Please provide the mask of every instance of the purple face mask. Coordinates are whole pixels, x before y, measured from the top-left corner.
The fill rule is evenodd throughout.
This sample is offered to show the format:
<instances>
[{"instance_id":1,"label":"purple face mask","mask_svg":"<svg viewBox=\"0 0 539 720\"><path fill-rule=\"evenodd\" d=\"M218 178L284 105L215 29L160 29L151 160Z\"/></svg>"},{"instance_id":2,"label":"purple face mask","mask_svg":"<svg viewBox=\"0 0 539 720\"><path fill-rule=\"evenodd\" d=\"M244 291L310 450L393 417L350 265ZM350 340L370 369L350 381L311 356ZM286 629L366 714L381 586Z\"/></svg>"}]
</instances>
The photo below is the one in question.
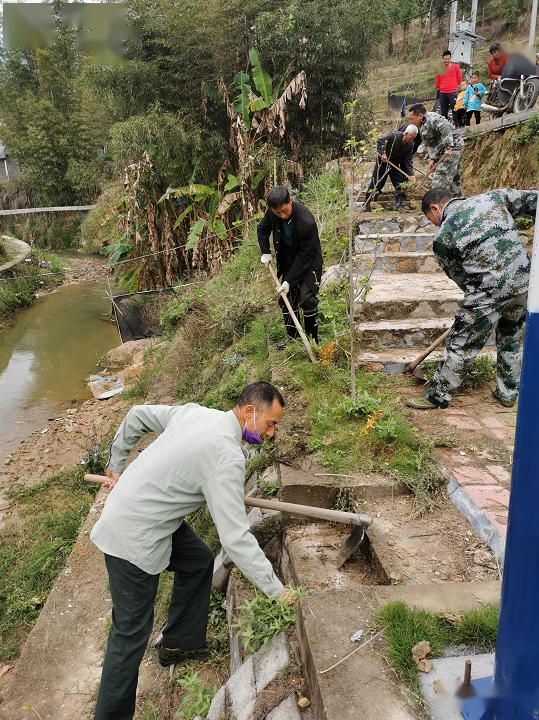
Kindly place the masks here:
<instances>
[{"instance_id":1,"label":"purple face mask","mask_svg":"<svg viewBox=\"0 0 539 720\"><path fill-rule=\"evenodd\" d=\"M250 444L262 444L263 441L256 427L256 410L254 416L253 427L254 425L254 431L249 431L245 423L242 432L242 437L244 441Z\"/></svg>"}]
</instances>

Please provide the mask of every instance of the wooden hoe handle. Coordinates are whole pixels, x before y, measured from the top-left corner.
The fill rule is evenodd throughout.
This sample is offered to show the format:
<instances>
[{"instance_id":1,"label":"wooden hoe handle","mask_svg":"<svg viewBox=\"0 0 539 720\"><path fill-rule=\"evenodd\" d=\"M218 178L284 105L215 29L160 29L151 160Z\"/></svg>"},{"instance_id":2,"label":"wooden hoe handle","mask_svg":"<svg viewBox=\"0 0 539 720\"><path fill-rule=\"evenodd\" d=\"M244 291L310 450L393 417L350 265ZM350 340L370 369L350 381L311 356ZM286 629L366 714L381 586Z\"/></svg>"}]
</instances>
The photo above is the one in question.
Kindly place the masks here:
<instances>
[{"instance_id":1,"label":"wooden hoe handle","mask_svg":"<svg viewBox=\"0 0 539 720\"><path fill-rule=\"evenodd\" d=\"M281 511L291 514L306 516L323 520L361 526L365 528L369 527L373 521L371 517L359 514L292 503L250 497L246 497L244 501L247 506ZM85 481L103 484L109 482L110 478L101 475L91 474L84 474Z\"/></svg>"},{"instance_id":2,"label":"wooden hoe handle","mask_svg":"<svg viewBox=\"0 0 539 720\"><path fill-rule=\"evenodd\" d=\"M296 327L311 361L314 365L319 363L315 357L308 339L304 332L302 327L291 305L287 296L283 291L280 295L284 302ZM275 271L270 261L267 266L277 287L280 285L280 284Z\"/></svg>"}]
</instances>

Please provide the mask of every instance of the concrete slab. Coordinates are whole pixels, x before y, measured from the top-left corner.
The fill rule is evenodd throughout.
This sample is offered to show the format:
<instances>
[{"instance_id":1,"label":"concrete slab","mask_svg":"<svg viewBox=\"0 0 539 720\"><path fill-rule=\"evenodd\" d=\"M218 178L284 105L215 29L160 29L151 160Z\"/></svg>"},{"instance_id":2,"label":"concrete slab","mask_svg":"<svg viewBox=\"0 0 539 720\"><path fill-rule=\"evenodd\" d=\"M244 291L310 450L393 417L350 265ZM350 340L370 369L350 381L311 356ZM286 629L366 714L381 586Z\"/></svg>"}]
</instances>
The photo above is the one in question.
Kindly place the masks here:
<instances>
[{"instance_id":1,"label":"concrete slab","mask_svg":"<svg viewBox=\"0 0 539 720\"><path fill-rule=\"evenodd\" d=\"M469 655L447 658L437 658L432 661L433 667L430 673L419 673L419 678L422 694L427 704L431 720L454 720L461 717L460 710L460 703L454 696L463 679L465 661L469 658L472 662L472 679L490 676L494 673L494 652L489 654Z\"/></svg>"},{"instance_id":2,"label":"concrete slab","mask_svg":"<svg viewBox=\"0 0 539 720\"><path fill-rule=\"evenodd\" d=\"M280 464L280 477L281 485L280 500L321 507L333 508L340 490L344 488L350 492L351 497L358 499L364 499L386 497L391 497L404 493L405 489L402 484L387 477L374 475L346 475L338 476L330 473L324 468L311 468L309 472L305 470Z\"/></svg>"},{"instance_id":3,"label":"concrete slab","mask_svg":"<svg viewBox=\"0 0 539 720\"><path fill-rule=\"evenodd\" d=\"M300 720L303 716L297 705L295 695L291 694L266 716L266 720Z\"/></svg>"},{"instance_id":4,"label":"concrete slab","mask_svg":"<svg viewBox=\"0 0 539 720\"><path fill-rule=\"evenodd\" d=\"M405 688L397 683L386 662L383 638L369 631L378 607L388 602L400 600L416 607L437 612L454 612L496 601L499 597L500 583L445 583L437 585L393 586L368 587L340 592L333 590L319 592L301 600L298 613L298 637L303 666L310 684L313 715L318 720L356 720L359 714L363 720L416 720L424 717L422 711L414 705ZM365 631L365 641L372 640L368 645L357 646L349 640L351 635L360 628ZM344 661L328 672L324 672L340 660ZM344 660L354 650L358 651Z\"/></svg>"},{"instance_id":5,"label":"concrete slab","mask_svg":"<svg viewBox=\"0 0 539 720\"><path fill-rule=\"evenodd\" d=\"M370 282L371 288L365 299L358 301L355 307L357 314L361 313L366 320L418 317L422 318L435 317L446 317L454 315L459 310L459 304L463 298L463 293L454 282L440 272L438 273L398 273L376 274L371 277Z\"/></svg>"},{"instance_id":6,"label":"concrete slab","mask_svg":"<svg viewBox=\"0 0 539 720\"><path fill-rule=\"evenodd\" d=\"M453 324L453 316L447 317L400 319L388 319L359 322L356 326L356 331L360 343L363 348L374 348L378 346L397 348L413 347L418 348L427 347L448 328Z\"/></svg>"}]
</instances>

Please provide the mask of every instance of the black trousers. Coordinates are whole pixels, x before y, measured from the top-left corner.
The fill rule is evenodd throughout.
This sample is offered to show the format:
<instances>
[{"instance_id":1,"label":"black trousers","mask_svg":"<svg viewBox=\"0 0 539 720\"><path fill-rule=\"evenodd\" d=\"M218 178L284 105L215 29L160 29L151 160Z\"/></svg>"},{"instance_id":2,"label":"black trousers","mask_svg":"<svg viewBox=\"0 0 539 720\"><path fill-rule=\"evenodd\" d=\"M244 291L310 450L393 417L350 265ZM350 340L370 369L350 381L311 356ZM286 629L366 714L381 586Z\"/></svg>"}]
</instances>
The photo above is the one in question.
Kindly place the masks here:
<instances>
[{"instance_id":1,"label":"black trousers","mask_svg":"<svg viewBox=\"0 0 539 720\"><path fill-rule=\"evenodd\" d=\"M95 720L132 720L134 713L139 667L153 627L154 605L160 575L150 575L128 561L105 554L112 602L112 624L110 630L95 713ZM205 645L214 558L211 550L184 522L172 536L172 548L169 569L174 572L174 581L166 626L163 631L163 646L172 649L201 647Z\"/></svg>"},{"instance_id":2,"label":"black trousers","mask_svg":"<svg viewBox=\"0 0 539 720\"><path fill-rule=\"evenodd\" d=\"M395 191L395 197L404 197L404 193L401 188L401 183L407 181L406 176L388 164L377 160L371 178L367 193L373 197L382 191L388 178L390 179ZM395 164L397 167L401 167L399 159L392 159L391 162Z\"/></svg>"},{"instance_id":3,"label":"black trousers","mask_svg":"<svg viewBox=\"0 0 539 720\"><path fill-rule=\"evenodd\" d=\"M440 114L446 118L448 118L449 108L453 111L457 96L457 92L451 93L444 93L440 92L439 94Z\"/></svg>"},{"instance_id":4,"label":"black trousers","mask_svg":"<svg viewBox=\"0 0 539 720\"><path fill-rule=\"evenodd\" d=\"M294 312L297 316L300 308L303 314L303 322L306 335L318 343L318 323L317 319L318 295L321 277L321 270L316 270L309 270L299 284L291 286L287 296ZM278 301L282 311L287 336L292 339L299 337L299 333L285 304L281 296ZM286 272L283 272L281 276L285 276Z\"/></svg>"},{"instance_id":5,"label":"black trousers","mask_svg":"<svg viewBox=\"0 0 539 720\"><path fill-rule=\"evenodd\" d=\"M466 127L471 125L471 120L473 114L475 117L476 124L480 124L481 118L481 111L479 110L472 110L466 112L465 123Z\"/></svg>"},{"instance_id":6,"label":"black trousers","mask_svg":"<svg viewBox=\"0 0 539 720\"><path fill-rule=\"evenodd\" d=\"M456 127L464 127L466 123L466 114L467 112L465 108L461 108L453 112L454 123Z\"/></svg>"}]
</instances>

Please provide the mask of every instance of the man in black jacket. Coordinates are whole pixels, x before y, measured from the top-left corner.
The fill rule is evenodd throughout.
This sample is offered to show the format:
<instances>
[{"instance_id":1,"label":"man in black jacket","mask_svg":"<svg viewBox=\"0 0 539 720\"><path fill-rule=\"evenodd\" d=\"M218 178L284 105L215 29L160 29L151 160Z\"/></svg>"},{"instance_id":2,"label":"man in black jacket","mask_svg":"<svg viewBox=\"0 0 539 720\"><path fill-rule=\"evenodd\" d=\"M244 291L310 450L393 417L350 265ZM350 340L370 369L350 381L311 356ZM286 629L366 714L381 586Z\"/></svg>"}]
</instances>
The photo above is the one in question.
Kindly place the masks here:
<instances>
[{"instance_id":1,"label":"man in black jacket","mask_svg":"<svg viewBox=\"0 0 539 720\"><path fill-rule=\"evenodd\" d=\"M322 270L322 252L316 222L311 212L302 204L291 200L288 188L281 186L276 186L270 189L266 197L268 208L257 229L259 243L262 255L261 260L267 266L272 260L269 238L272 234L276 258L277 274L281 284L276 291L286 293L295 314L301 306L303 313L303 320L306 334L318 343L317 298ZM283 314L288 343L297 338L299 334L281 297L279 303Z\"/></svg>"},{"instance_id":2,"label":"man in black jacket","mask_svg":"<svg viewBox=\"0 0 539 720\"><path fill-rule=\"evenodd\" d=\"M417 128L413 125L408 125L404 131L396 131L377 139L377 159L366 197L365 211L370 211L370 203L382 191L388 176L395 189L395 209L399 209L405 196L400 184L410 180L415 181L413 162L414 140L418 133Z\"/></svg>"}]
</instances>

